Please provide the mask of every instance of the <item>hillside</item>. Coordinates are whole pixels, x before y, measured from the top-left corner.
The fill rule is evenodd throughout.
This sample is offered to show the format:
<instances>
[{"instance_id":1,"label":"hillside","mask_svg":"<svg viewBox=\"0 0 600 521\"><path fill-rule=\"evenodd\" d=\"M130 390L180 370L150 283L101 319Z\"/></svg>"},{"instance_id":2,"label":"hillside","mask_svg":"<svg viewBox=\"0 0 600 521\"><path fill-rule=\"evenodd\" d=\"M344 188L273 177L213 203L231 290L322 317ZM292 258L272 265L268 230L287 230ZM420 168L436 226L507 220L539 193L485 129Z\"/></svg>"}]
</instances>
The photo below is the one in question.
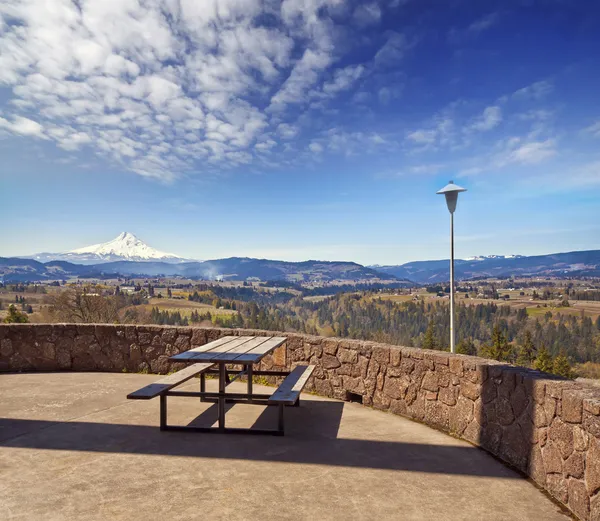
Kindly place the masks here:
<instances>
[{"instance_id":1,"label":"hillside","mask_svg":"<svg viewBox=\"0 0 600 521\"><path fill-rule=\"evenodd\" d=\"M455 277L460 280L493 277L544 276L571 277L600 277L600 250L592 250L534 256L526 256L477 258L473 260L455 260ZM395 266L380 266L374 267L377 271L423 284L445 281L449 280L449 260L436 260L432 261L418 261Z\"/></svg>"},{"instance_id":2,"label":"hillside","mask_svg":"<svg viewBox=\"0 0 600 521\"><path fill-rule=\"evenodd\" d=\"M284 280L292 282L309 282L314 283L336 281L352 282L357 281L363 282L384 280L397 280L395 276L382 274L374 270L352 262L333 262L319 261L291 262L233 257L232 258L213 260L202 262L184 262L176 264L150 261L141 262L121 261L89 265L76 264L64 261L54 261L43 263L31 259L9 258L0 258L0 276L7 282L19 282L61 279L77 276L81 277L136 276L178 276L187 278L213 280L217 279L242 280L253 277L263 280Z\"/></svg>"}]
</instances>

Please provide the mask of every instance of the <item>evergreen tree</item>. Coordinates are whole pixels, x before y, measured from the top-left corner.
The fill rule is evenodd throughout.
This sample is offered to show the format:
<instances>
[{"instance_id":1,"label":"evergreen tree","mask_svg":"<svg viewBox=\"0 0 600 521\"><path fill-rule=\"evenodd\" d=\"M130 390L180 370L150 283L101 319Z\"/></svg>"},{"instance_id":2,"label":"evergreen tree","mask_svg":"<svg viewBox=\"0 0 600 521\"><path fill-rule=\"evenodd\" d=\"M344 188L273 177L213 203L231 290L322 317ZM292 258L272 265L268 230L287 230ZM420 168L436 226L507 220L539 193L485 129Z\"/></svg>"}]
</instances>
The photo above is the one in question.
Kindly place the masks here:
<instances>
[{"instance_id":1,"label":"evergreen tree","mask_svg":"<svg viewBox=\"0 0 600 521\"><path fill-rule=\"evenodd\" d=\"M475 356L477 355L477 351L472 339L470 338L464 338L460 340L455 351L459 354L463 354L468 355Z\"/></svg>"},{"instance_id":2,"label":"evergreen tree","mask_svg":"<svg viewBox=\"0 0 600 521\"><path fill-rule=\"evenodd\" d=\"M518 355L516 363L523 366L528 367L533 363L536 357L536 351L534 343L533 345L532 335L530 331L526 330L523 344L519 348Z\"/></svg>"},{"instance_id":3,"label":"evergreen tree","mask_svg":"<svg viewBox=\"0 0 600 521\"><path fill-rule=\"evenodd\" d=\"M492 344L484 347L483 352L487 357L499 361L510 361L512 354L512 348L508 342L507 338L498 325L495 325L492 333Z\"/></svg>"},{"instance_id":4,"label":"evergreen tree","mask_svg":"<svg viewBox=\"0 0 600 521\"><path fill-rule=\"evenodd\" d=\"M544 345L538 350L538 355L535 361L534 365L537 370L550 373L554 370L553 363L553 359Z\"/></svg>"},{"instance_id":5,"label":"evergreen tree","mask_svg":"<svg viewBox=\"0 0 600 521\"><path fill-rule=\"evenodd\" d=\"M434 330L433 321L430 321L429 323L423 339L422 348L427 349L437 349L438 345Z\"/></svg>"},{"instance_id":6,"label":"evergreen tree","mask_svg":"<svg viewBox=\"0 0 600 521\"><path fill-rule=\"evenodd\" d=\"M552 372L557 375L567 378L572 379L576 377L572 369L566 356L561 352L554 360L553 364L553 368Z\"/></svg>"}]
</instances>

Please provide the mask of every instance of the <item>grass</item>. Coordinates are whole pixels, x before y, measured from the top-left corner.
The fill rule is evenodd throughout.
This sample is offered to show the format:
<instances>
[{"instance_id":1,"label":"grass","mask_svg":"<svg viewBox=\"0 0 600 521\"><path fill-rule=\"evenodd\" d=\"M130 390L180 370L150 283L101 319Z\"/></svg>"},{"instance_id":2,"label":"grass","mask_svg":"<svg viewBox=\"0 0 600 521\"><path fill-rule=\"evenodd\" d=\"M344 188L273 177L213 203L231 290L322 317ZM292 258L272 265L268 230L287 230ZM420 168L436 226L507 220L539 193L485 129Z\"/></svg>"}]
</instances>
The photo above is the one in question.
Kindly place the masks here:
<instances>
[{"instance_id":1,"label":"grass","mask_svg":"<svg viewBox=\"0 0 600 521\"><path fill-rule=\"evenodd\" d=\"M574 366L574 370L579 377L593 379L600 379L600 363L587 362L582 364L577 364Z\"/></svg>"}]
</instances>

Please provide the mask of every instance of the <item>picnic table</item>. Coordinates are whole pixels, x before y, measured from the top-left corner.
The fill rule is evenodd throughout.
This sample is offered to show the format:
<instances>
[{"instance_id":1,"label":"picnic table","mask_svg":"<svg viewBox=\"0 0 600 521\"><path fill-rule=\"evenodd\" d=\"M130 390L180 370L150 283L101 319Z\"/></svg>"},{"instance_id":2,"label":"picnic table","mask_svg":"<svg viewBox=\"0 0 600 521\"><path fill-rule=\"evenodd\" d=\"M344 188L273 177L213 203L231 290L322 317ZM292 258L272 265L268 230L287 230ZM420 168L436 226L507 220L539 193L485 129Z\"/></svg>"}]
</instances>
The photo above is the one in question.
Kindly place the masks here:
<instances>
[{"instance_id":1,"label":"picnic table","mask_svg":"<svg viewBox=\"0 0 600 521\"><path fill-rule=\"evenodd\" d=\"M286 342L286 337L250 336L227 336L170 357L172 361L182 362L192 364L182 370L134 392L127 396L131 399L150 399L160 395L160 430L189 430L203 432L265 434L284 435L284 421L283 410L284 406L299 406L300 393L314 370L314 366L301 365L290 371L258 370L253 367L267 355ZM167 420L167 396L199 397L201 401L218 403L218 427L181 426L169 425ZM278 425L276 429L260 429L232 428L226 427L226 402L279 406ZM253 378L255 376L277 376L285 378L273 394L253 393ZM172 389L195 376L200 376L200 391L178 391ZM243 393L226 393L226 387L243 375L247 380L247 390ZM218 376L218 392L206 392L206 376L211 374ZM231 366L241 366L241 370L233 370Z\"/></svg>"}]
</instances>

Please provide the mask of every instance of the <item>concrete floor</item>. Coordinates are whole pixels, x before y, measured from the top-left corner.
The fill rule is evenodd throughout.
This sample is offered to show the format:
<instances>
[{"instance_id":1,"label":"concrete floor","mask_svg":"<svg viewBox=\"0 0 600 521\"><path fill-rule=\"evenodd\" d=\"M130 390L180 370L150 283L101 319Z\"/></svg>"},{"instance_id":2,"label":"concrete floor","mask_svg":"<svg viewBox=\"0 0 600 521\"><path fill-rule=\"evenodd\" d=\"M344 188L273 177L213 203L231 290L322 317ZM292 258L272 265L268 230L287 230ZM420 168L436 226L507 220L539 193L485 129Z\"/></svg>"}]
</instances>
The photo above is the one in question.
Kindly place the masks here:
<instances>
[{"instance_id":1,"label":"concrete floor","mask_svg":"<svg viewBox=\"0 0 600 521\"><path fill-rule=\"evenodd\" d=\"M286 408L286 437L160 432L158 428L158 401L128 401L125 394L158 379L151 375L90 373L0 374L0 520L155 520L225 519L230 520L460 520L568 520L541 491L482 451L425 426L355 404L306 396L300 408ZM215 406L190 398L169 398L169 423L209 425L216 421ZM276 426L275 408L235 404L227 415L228 426ZM181 388L198 389L196 379ZM242 384L234 384L229 389L243 390ZM209 381L208 388L215 388L216 381ZM257 392L270 390L257 386Z\"/></svg>"}]
</instances>

